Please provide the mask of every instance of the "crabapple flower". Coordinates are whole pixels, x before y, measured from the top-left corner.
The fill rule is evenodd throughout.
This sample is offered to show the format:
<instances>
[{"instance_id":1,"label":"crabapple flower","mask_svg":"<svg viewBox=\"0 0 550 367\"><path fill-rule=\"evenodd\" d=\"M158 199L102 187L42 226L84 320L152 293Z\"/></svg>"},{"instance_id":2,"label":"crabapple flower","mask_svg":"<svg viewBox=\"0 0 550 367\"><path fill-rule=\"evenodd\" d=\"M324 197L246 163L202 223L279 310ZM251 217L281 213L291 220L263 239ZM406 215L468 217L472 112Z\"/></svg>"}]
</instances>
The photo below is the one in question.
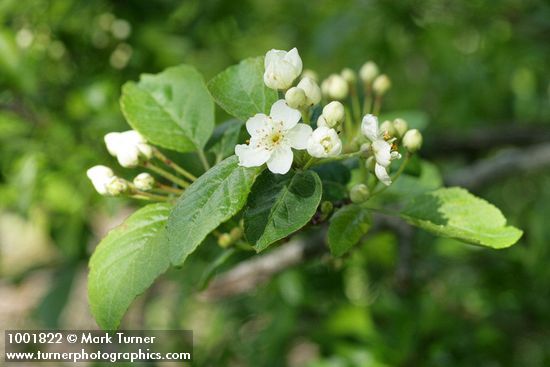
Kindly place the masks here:
<instances>
[{"instance_id":1,"label":"crabapple flower","mask_svg":"<svg viewBox=\"0 0 550 367\"><path fill-rule=\"evenodd\" d=\"M406 132L403 137L402 142L403 146L410 152L413 153L417 151L421 147L423 139L421 133L416 129L411 129Z\"/></svg>"},{"instance_id":2,"label":"crabapple flower","mask_svg":"<svg viewBox=\"0 0 550 367\"><path fill-rule=\"evenodd\" d=\"M307 146L307 150L309 154L313 157L320 158L332 157L336 156L340 154L342 149L342 144L340 139L337 133L334 129L328 127L322 126L314 130L309 138Z\"/></svg>"},{"instance_id":3,"label":"crabapple flower","mask_svg":"<svg viewBox=\"0 0 550 367\"><path fill-rule=\"evenodd\" d=\"M108 195L109 193L107 189L107 186L112 180L115 177L113 171L108 167L101 165L97 165L87 170L87 175L97 192L101 195Z\"/></svg>"},{"instance_id":4,"label":"crabapple flower","mask_svg":"<svg viewBox=\"0 0 550 367\"><path fill-rule=\"evenodd\" d=\"M331 99L338 100L342 100L347 97L349 91L349 87L347 82L341 75L337 74L333 74L326 78L321 85L321 89L324 95L328 96Z\"/></svg>"},{"instance_id":5,"label":"crabapple flower","mask_svg":"<svg viewBox=\"0 0 550 367\"><path fill-rule=\"evenodd\" d=\"M299 122L301 115L299 111L288 106L285 100L279 100L271 106L270 116L263 114L257 114L249 119L246 123L247 130L251 137L248 144L243 144L235 146L235 153L239 159L239 165L246 167L260 166L266 163L269 170L274 173L284 174L289 171L293 161L293 155L292 148L302 150L307 148L308 139L312 132L312 128L308 125Z\"/></svg>"},{"instance_id":6,"label":"crabapple flower","mask_svg":"<svg viewBox=\"0 0 550 367\"><path fill-rule=\"evenodd\" d=\"M365 84L369 84L378 76L379 72L378 66L374 62L370 61L367 61L361 68L359 72L359 75L361 79Z\"/></svg>"},{"instance_id":7,"label":"crabapple flower","mask_svg":"<svg viewBox=\"0 0 550 367\"><path fill-rule=\"evenodd\" d=\"M315 81L309 77L305 77L300 80L297 87L303 90L305 94L307 107L317 105L321 100L321 89Z\"/></svg>"},{"instance_id":8,"label":"crabapple flower","mask_svg":"<svg viewBox=\"0 0 550 367\"><path fill-rule=\"evenodd\" d=\"M139 190L144 191L148 191L152 189L154 187L155 181L154 177L148 173L144 172L139 174L133 179L133 183L135 187Z\"/></svg>"},{"instance_id":9,"label":"crabapple flower","mask_svg":"<svg viewBox=\"0 0 550 367\"><path fill-rule=\"evenodd\" d=\"M376 177L385 185L391 185L391 179L386 171L392 160L401 158L401 155L397 151L392 151L392 147L390 143L383 138L388 133L380 128L377 117L371 114L368 114L364 116L361 127L363 133L371 142L370 148L373 154L376 163L374 169Z\"/></svg>"},{"instance_id":10,"label":"crabapple flower","mask_svg":"<svg viewBox=\"0 0 550 367\"><path fill-rule=\"evenodd\" d=\"M132 130L122 132L112 132L105 135L104 139L107 149L111 155L117 157L119 164L123 167L134 167L138 165L140 157L147 159L151 158L153 151L152 147L148 144L144 137L136 131Z\"/></svg>"},{"instance_id":11,"label":"crabapple flower","mask_svg":"<svg viewBox=\"0 0 550 367\"><path fill-rule=\"evenodd\" d=\"M302 61L296 48L294 48L289 51L278 50L272 49L266 53L264 63L265 68L264 77L264 82L268 88L279 90L285 90L292 86L293 81L302 73Z\"/></svg>"},{"instance_id":12,"label":"crabapple flower","mask_svg":"<svg viewBox=\"0 0 550 367\"><path fill-rule=\"evenodd\" d=\"M334 128L344 121L345 117L345 111L344 107L342 103L337 101L332 101L323 108L321 117L322 116L328 127Z\"/></svg>"}]
</instances>

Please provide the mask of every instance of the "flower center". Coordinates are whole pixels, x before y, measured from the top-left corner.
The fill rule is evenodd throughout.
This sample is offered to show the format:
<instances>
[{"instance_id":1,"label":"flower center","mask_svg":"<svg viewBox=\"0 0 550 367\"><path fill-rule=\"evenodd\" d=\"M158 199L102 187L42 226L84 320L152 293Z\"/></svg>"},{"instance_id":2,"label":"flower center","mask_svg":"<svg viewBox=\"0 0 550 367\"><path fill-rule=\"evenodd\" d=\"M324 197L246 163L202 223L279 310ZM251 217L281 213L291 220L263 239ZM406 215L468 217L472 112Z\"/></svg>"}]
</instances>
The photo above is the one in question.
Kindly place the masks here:
<instances>
[{"instance_id":1,"label":"flower center","mask_svg":"<svg viewBox=\"0 0 550 367\"><path fill-rule=\"evenodd\" d=\"M327 152L332 149L332 142L330 138L328 137L324 137L320 142L320 143L323 147L326 152Z\"/></svg>"}]
</instances>

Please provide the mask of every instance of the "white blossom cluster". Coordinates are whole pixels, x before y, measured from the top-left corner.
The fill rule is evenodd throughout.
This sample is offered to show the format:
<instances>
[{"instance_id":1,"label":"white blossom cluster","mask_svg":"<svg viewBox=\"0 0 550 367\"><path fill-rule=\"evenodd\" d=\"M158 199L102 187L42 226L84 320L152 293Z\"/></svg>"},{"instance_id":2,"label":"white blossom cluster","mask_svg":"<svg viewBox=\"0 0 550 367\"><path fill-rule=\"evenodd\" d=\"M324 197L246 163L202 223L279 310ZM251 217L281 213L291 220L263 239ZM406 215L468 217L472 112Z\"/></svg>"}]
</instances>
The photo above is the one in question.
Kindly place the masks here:
<instances>
[{"instance_id":1,"label":"white blossom cluster","mask_svg":"<svg viewBox=\"0 0 550 367\"><path fill-rule=\"evenodd\" d=\"M239 164L246 167L260 166L265 163L272 173L286 174L291 168L294 157L293 150L305 150L314 159L337 157L342 153L344 147L339 135L347 115L342 101L355 92L354 87L359 77L368 92L372 91L379 100L392 85L386 74L380 74L376 64L369 61L362 66L358 75L351 69L345 69L339 74L332 74L318 86L316 73L310 70L302 70L303 64L297 49L293 47L291 51L269 50L265 56L264 82L267 87L284 93L285 98L274 102L269 116L260 113L250 118L246 123L247 130L251 137L247 143L235 146L235 153L239 158ZM407 123L401 119L380 123L375 115L368 113L362 119L360 131L363 135L363 140L368 142L363 148L363 152L370 155L369 161L378 180L387 186L392 182L388 172L391 161L402 158L396 147L397 136L408 151L413 152L421 143L421 134L416 130L408 131ZM309 124L310 109L322 101L328 101L317 119L315 131ZM301 75L301 80L293 87L294 82Z\"/></svg>"},{"instance_id":2,"label":"white blossom cluster","mask_svg":"<svg viewBox=\"0 0 550 367\"><path fill-rule=\"evenodd\" d=\"M147 143L146 139L137 132L133 130L122 132L112 132L105 135L104 139L107 150L112 156L116 157L118 162L122 167L131 168L138 166L141 160L149 160L153 154L153 147ZM130 191L133 189L148 191L152 189L155 182L154 178L148 173L141 173L136 176L132 183L115 175L112 169L103 165L97 165L87 170L87 175L97 192L102 195L111 196L116 196Z\"/></svg>"}]
</instances>

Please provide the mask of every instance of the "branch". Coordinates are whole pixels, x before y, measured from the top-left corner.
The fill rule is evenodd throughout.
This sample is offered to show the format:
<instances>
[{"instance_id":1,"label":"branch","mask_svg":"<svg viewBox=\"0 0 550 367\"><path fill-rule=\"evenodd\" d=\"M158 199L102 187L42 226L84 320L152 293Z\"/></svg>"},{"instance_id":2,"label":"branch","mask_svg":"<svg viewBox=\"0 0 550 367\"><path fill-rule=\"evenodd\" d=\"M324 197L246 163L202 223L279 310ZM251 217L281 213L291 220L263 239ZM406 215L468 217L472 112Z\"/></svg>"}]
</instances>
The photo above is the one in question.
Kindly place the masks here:
<instances>
[{"instance_id":1,"label":"branch","mask_svg":"<svg viewBox=\"0 0 550 367\"><path fill-rule=\"evenodd\" d=\"M297 238L263 255L259 255L243 262L231 269L214 278L206 289L199 294L199 298L210 301L222 299L251 291L261 284L266 282L279 273L289 268L328 252L325 241L326 227L315 231L313 236L306 238ZM398 218L380 215L376 215L371 233L386 227L396 228L398 232L403 230L405 223ZM404 259L407 264L409 259Z\"/></svg>"},{"instance_id":2,"label":"branch","mask_svg":"<svg viewBox=\"0 0 550 367\"><path fill-rule=\"evenodd\" d=\"M426 135L426 143L422 150L422 155L428 157L439 157L443 155L469 154L481 152L504 146L529 146L550 141L550 129L547 125L543 126L539 124L530 126L523 125L517 124L502 124L495 126L470 129L465 132L463 129L459 130L453 130L430 134Z\"/></svg>"},{"instance_id":3,"label":"branch","mask_svg":"<svg viewBox=\"0 0 550 367\"><path fill-rule=\"evenodd\" d=\"M481 161L453 172L445 177L445 182L447 186L460 186L474 191L486 185L509 176L532 172L538 170L550 167L550 143L545 143L526 149L508 149L501 152L495 156Z\"/></svg>"},{"instance_id":4,"label":"branch","mask_svg":"<svg viewBox=\"0 0 550 367\"><path fill-rule=\"evenodd\" d=\"M320 230L314 235L306 240L303 238L296 238L264 255L255 256L249 260L243 261L238 265L213 279L210 283L207 289L199 294L200 298L206 300L216 300L248 292L284 270L326 252L326 247L324 241L325 230Z\"/></svg>"}]
</instances>

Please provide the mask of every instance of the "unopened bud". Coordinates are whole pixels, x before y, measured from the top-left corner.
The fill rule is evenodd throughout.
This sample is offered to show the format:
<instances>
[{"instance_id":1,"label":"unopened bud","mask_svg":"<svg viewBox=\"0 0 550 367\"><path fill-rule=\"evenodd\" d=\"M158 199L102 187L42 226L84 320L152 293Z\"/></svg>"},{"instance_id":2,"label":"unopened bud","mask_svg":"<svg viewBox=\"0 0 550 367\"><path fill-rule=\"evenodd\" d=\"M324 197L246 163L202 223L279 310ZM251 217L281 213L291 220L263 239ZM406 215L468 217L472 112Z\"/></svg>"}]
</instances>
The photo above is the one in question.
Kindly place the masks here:
<instances>
[{"instance_id":1,"label":"unopened bud","mask_svg":"<svg viewBox=\"0 0 550 367\"><path fill-rule=\"evenodd\" d=\"M326 216L328 216L333 210L334 206L333 206L332 202L328 201L323 201L321 204L320 209L321 213Z\"/></svg>"},{"instance_id":2,"label":"unopened bud","mask_svg":"<svg viewBox=\"0 0 550 367\"><path fill-rule=\"evenodd\" d=\"M321 86L322 92L331 99L337 100L341 100L347 97L349 91L349 87L345 79L341 76L337 74L333 74L324 80Z\"/></svg>"},{"instance_id":3,"label":"unopened bud","mask_svg":"<svg viewBox=\"0 0 550 367\"><path fill-rule=\"evenodd\" d=\"M301 79L308 78L312 79L313 81L318 82L319 78L317 73L314 71L310 69L304 69L301 76Z\"/></svg>"},{"instance_id":4,"label":"unopened bud","mask_svg":"<svg viewBox=\"0 0 550 367\"><path fill-rule=\"evenodd\" d=\"M298 84L297 87L302 89L305 94L305 104L308 106L313 106L317 104L321 101L321 90L317 83L316 83L314 79L308 77L304 77Z\"/></svg>"},{"instance_id":5,"label":"unopened bud","mask_svg":"<svg viewBox=\"0 0 550 367\"><path fill-rule=\"evenodd\" d=\"M383 74L375 78L373 85L373 89L375 93L376 94L380 96L384 95L390 88L391 86L391 82L388 76L384 74Z\"/></svg>"},{"instance_id":6,"label":"unopened bud","mask_svg":"<svg viewBox=\"0 0 550 367\"><path fill-rule=\"evenodd\" d=\"M365 166L369 172L374 173L375 171L376 161L374 156L370 156L366 161Z\"/></svg>"},{"instance_id":7,"label":"unopened bud","mask_svg":"<svg viewBox=\"0 0 550 367\"><path fill-rule=\"evenodd\" d=\"M242 237L243 233L243 229L240 227L235 227L231 229L230 233L229 233L232 240L235 241L239 240Z\"/></svg>"},{"instance_id":8,"label":"unopened bud","mask_svg":"<svg viewBox=\"0 0 550 367\"><path fill-rule=\"evenodd\" d=\"M357 80L357 76L355 71L349 68L346 68L342 70L341 75L347 82L348 84L353 85L355 84Z\"/></svg>"},{"instance_id":9,"label":"unopened bud","mask_svg":"<svg viewBox=\"0 0 550 367\"><path fill-rule=\"evenodd\" d=\"M421 133L416 129L412 129L408 131L407 131L403 137L402 142L403 146L410 152L413 153L420 149L422 145L423 139Z\"/></svg>"},{"instance_id":10,"label":"unopened bud","mask_svg":"<svg viewBox=\"0 0 550 367\"><path fill-rule=\"evenodd\" d=\"M323 115L320 115L317 121L317 127L329 127L327 122Z\"/></svg>"},{"instance_id":11,"label":"unopened bud","mask_svg":"<svg viewBox=\"0 0 550 367\"><path fill-rule=\"evenodd\" d=\"M374 62L370 61L369 61L362 66L360 70L359 75L361 79L365 84L369 84L378 76L379 72L378 66Z\"/></svg>"},{"instance_id":12,"label":"unopened bud","mask_svg":"<svg viewBox=\"0 0 550 367\"><path fill-rule=\"evenodd\" d=\"M112 196L117 196L122 194L128 191L129 186L127 181L121 178L117 177L113 177L111 181L106 185L107 193Z\"/></svg>"},{"instance_id":13,"label":"unopened bud","mask_svg":"<svg viewBox=\"0 0 550 367\"><path fill-rule=\"evenodd\" d=\"M354 186L353 186L350 191L350 198L353 203L360 203L364 202L369 199L370 195L370 193L368 187L364 184L358 184Z\"/></svg>"},{"instance_id":14,"label":"unopened bud","mask_svg":"<svg viewBox=\"0 0 550 367\"><path fill-rule=\"evenodd\" d=\"M226 233L222 233L218 238L218 243L220 247L225 248L229 247L233 242L232 238L231 238L230 234Z\"/></svg>"},{"instance_id":15,"label":"unopened bud","mask_svg":"<svg viewBox=\"0 0 550 367\"><path fill-rule=\"evenodd\" d=\"M393 121L393 126L396 132L398 138L402 138L404 136L408 129L408 124L405 120L401 118L398 118Z\"/></svg>"},{"instance_id":16,"label":"unopened bud","mask_svg":"<svg viewBox=\"0 0 550 367\"><path fill-rule=\"evenodd\" d=\"M148 191L150 190L154 187L155 181L154 177L148 173L145 172L138 175L133 179L133 183L138 190L144 191Z\"/></svg>"},{"instance_id":17,"label":"unopened bud","mask_svg":"<svg viewBox=\"0 0 550 367\"><path fill-rule=\"evenodd\" d=\"M345 112L343 104L337 101L332 101L324 107L322 111L322 115L328 126L332 128L336 127L344 121L345 117Z\"/></svg>"},{"instance_id":18,"label":"unopened bud","mask_svg":"<svg viewBox=\"0 0 550 367\"><path fill-rule=\"evenodd\" d=\"M382 132L386 132L389 136L393 137L396 135L396 131L394 127L392 122L388 120L386 120L380 125L380 129Z\"/></svg>"},{"instance_id":19,"label":"unopened bud","mask_svg":"<svg viewBox=\"0 0 550 367\"><path fill-rule=\"evenodd\" d=\"M298 87L291 87L285 94L285 99L287 103L288 106L294 109L299 109L303 107L306 103L306 96L304 90Z\"/></svg>"}]
</instances>

